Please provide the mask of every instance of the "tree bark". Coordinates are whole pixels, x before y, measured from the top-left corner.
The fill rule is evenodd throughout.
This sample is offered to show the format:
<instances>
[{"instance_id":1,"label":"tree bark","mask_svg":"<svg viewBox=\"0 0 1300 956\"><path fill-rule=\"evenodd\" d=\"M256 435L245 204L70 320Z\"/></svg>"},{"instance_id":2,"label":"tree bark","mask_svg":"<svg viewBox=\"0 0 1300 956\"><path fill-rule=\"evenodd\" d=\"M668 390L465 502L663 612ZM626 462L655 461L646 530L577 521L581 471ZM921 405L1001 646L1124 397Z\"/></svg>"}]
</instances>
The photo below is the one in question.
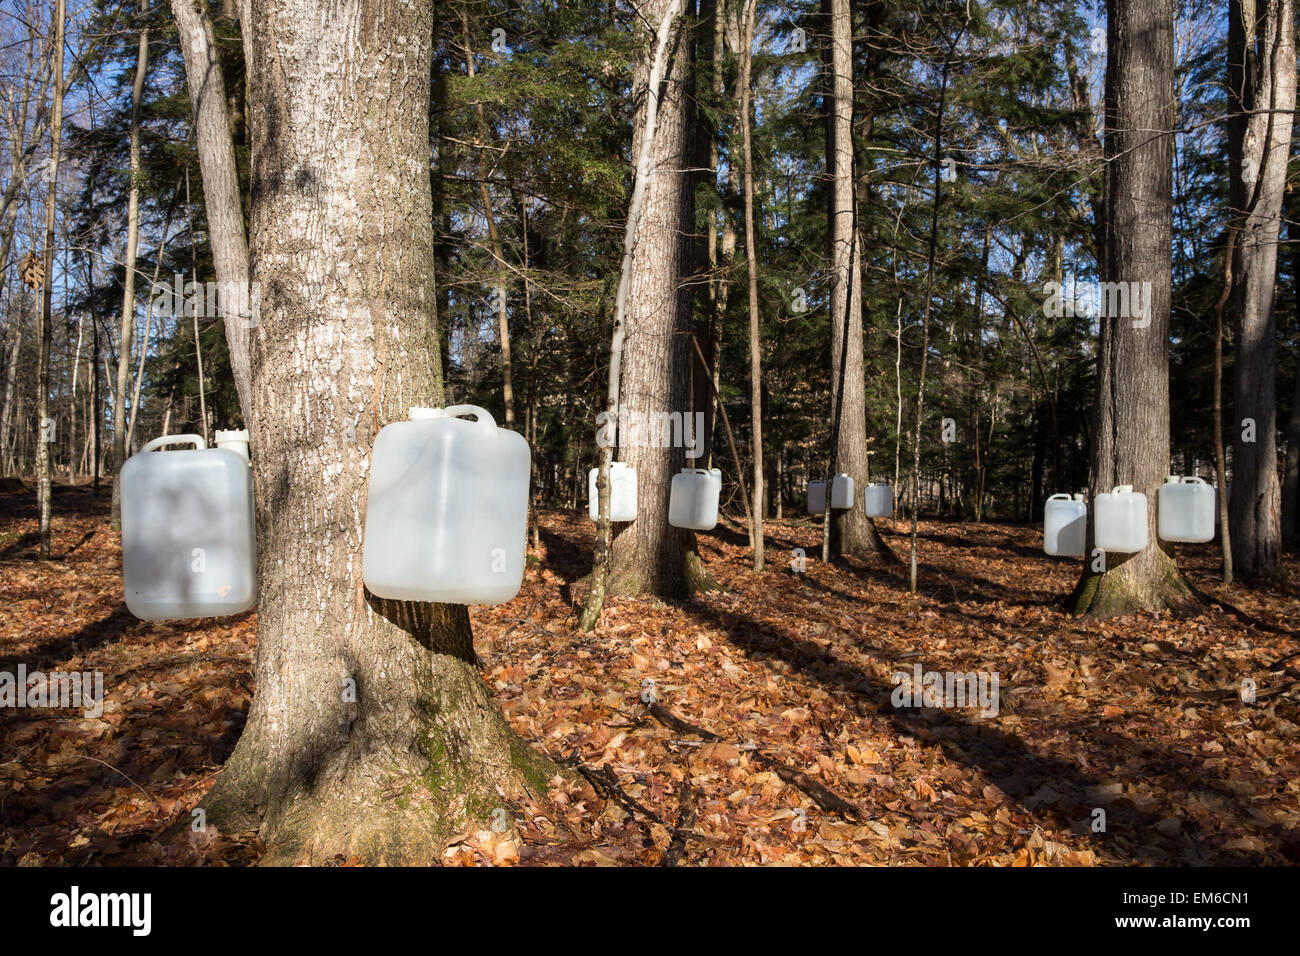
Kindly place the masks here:
<instances>
[{"instance_id":1,"label":"tree bark","mask_svg":"<svg viewBox=\"0 0 1300 956\"><path fill-rule=\"evenodd\" d=\"M752 50L756 11L756 0L745 0L741 13L741 41L737 87L740 95L739 114L742 137L744 212L748 291L750 397L753 494L752 511L753 569L760 573L764 567L763 519L765 511L762 430L762 368L761 333L754 221L754 199L751 121L752 97Z\"/></svg>"},{"instance_id":2,"label":"tree bark","mask_svg":"<svg viewBox=\"0 0 1300 956\"><path fill-rule=\"evenodd\" d=\"M109 469L115 474L125 462L127 453L126 403L130 385L130 370L135 322L135 278L140 226L140 109L148 61L148 29L141 29L138 42L137 59L132 90L132 107L129 140L129 178L126 245L115 396L113 410L113 459ZM111 511L111 523L117 528L120 524L120 482L113 483ZM147 0L141 0L141 13L147 13Z\"/></svg>"},{"instance_id":3,"label":"tree bark","mask_svg":"<svg viewBox=\"0 0 1300 956\"><path fill-rule=\"evenodd\" d=\"M37 415L36 476L38 487L38 511L39 555L42 560L50 559L51 553L51 449L44 429L49 416L50 363L52 344L52 298L54 250L57 198L57 180L60 158L64 87L63 66L66 11L64 0L57 0L55 32L53 40L53 75L50 131L51 143L47 189L44 243L44 281L41 293L39 328Z\"/></svg>"},{"instance_id":4,"label":"tree bark","mask_svg":"<svg viewBox=\"0 0 1300 956\"><path fill-rule=\"evenodd\" d=\"M1231 0L1229 14L1230 189L1234 222L1239 229L1233 288L1234 353L1233 494L1229 504L1234 572L1243 577L1275 577L1280 571L1281 539L1281 495L1277 470L1275 386L1277 335L1274 307L1278 245L1296 92L1293 0Z\"/></svg>"},{"instance_id":5,"label":"tree bark","mask_svg":"<svg viewBox=\"0 0 1300 956\"><path fill-rule=\"evenodd\" d=\"M10 444L13 416L15 389L15 382L17 375L17 367L23 332L21 324L15 322L15 332L10 348L6 366L6 372L3 410L0 414L0 474L9 475L13 472L14 459L10 452Z\"/></svg>"},{"instance_id":6,"label":"tree bark","mask_svg":"<svg viewBox=\"0 0 1300 956\"><path fill-rule=\"evenodd\" d=\"M1295 542L1300 528L1298 517L1300 510L1300 362L1297 362L1294 386L1295 391L1287 434L1287 448L1282 489L1282 533L1284 542ZM1296 318L1300 318L1300 223L1293 217L1289 217L1288 234L1291 251L1291 271L1297 314Z\"/></svg>"},{"instance_id":7,"label":"tree bark","mask_svg":"<svg viewBox=\"0 0 1300 956\"><path fill-rule=\"evenodd\" d=\"M263 862L326 861L338 854L374 863L437 862L449 836L464 828L484 827L504 802L543 795L555 767L517 740L478 674L466 607L382 601L363 590L361 552L369 450L380 425L405 418L408 406L440 406L443 400L434 300L428 125L432 8L390 0L293 0L272 5L246 0L241 8L247 57L253 158L252 275L261 283L277 334L253 338L251 432L258 523L260 595L255 695L242 738L206 800L209 820L225 828L258 825L269 850Z\"/></svg>"},{"instance_id":8,"label":"tree bark","mask_svg":"<svg viewBox=\"0 0 1300 956\"><path fill-rule=\"evenodd\" d=\"M489 169L484 159L488 136L484 110L481 100L476 106L480 140L478 154L479 185L489 237L489 244L496 268L497 286L494 292L494 301L497 318L503 380L502 391L506 426L513 428L515 417L514 412L511 343L509 327L508 295L509 277L504 254L504 246L498 225L488 181ZM468 15L463 10L461 14L467 75L472 78L477 74L470 42Z\"/></svg>"},{"instance_id":9,"label":"tree bark","mask_svg":"<svg viewBox=\"0 0 1300 956\"><path fill-rule=\"evenodd\" d=\"M1173 0L1108 0L1109 49L1106 76L1106 148L1107 170L1105 254L1102 281L1150 283L1149 325L1140 327L1145 318L1122 315L1101 317L1090 482L1093 496L1120 484L1131 485L1148 498L1148 546L1138 554L1105 554L1105 570L1098 573L1090 556L1071 600L1076 613L1102 618L1138 610L1191 610L1197 605L1171 554L1162 547L1156 533L1156 494L1169 465L1169 323L1171 268L1173 117ZM1093 530L1090 524L1088 546L1091 551Z\"/></svg>"},{"instance_id":10,"label":"tree bark","mask_svg":"<svg viewBox=\"0 0 1300 956\"><path fill-rule=\"evenodd\" d=\"M250 276L248 248L223 74L216 49L212 24L204 0L171 0L185 66L204 193L204 205L216 280L225 288L246 289ZM258 320L240 315L236 309L223 307L223 321L230 354L230 363L245 424L250 422L250 342L252 329L261 329ZM246 61L254 39L249 36L248 20L241 18Z\"/></svg>"},{"instance_id":11,"label":"tree bark","mask_svg":"<svg viewBox=\"0 0 1300 956\"><path fill-rule=\"evenodd\" d=\"M831 408L838 411L837 445L834 456L834 471L852 476L856 494L860 494L869 481L861 272L861 244L853 241L857 226L853 129L853 38L850 0L830 0L831 72L831 114L827 127L827 167L832 181L830 219L832 277L830 293L831 337ZM893 558L892 552L877 533L874 523L856 503L854 508L831 510L829 556L853 555L861 557L875 554Z\"/></svg>"},{"instance_id":12,"label":"tree bark","mask_svg":"<svg viewBox=\"0 0 1300 956\"><path fill-rule=\"evenodd\" d=\"M696 552L693 533L667 524L670 482L685 460L684 450L671 434L666 448L656 423L674 412L686 419L690 410L691 315L694 293L684 278L690 274L693 197L689 185L690 132L693 124L692 55L685 28L678 26L669 38L654 133L650 139L645 194L626 289L626 339L623 349L619 399L622 411L647 413L651 423L640 443L619 446L619 459L637 470L639 510L635 521L619 530L611 545L610 595L654 594L679 598L711 583ZM647 106L652 57L642 51L634 68L636 99ZM656 25L680 6L680 0L649 0L640 9L647 21ZM638 109L632 155L639 155L646 132L647 108Z\"/></svg>"}]
</instances>

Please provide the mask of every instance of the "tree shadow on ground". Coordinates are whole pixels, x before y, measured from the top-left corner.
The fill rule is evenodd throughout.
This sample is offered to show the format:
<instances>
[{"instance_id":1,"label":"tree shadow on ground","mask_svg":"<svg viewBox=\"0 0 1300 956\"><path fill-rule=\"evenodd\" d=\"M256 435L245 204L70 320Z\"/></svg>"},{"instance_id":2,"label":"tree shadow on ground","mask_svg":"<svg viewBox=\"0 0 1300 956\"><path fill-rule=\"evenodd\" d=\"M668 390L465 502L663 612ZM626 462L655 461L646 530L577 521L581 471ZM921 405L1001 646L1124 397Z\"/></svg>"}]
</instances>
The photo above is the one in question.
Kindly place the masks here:
<instances>
[{"instance_id":1,"label":"tree shadow on ground","mask_svg":"<svg viewBox=\"0 0 1300 956\"><path fill-rule=\"evenodd\" d=\"M1099 799L1089 794L1110 781L1082 771L1075 763L1032 753L1023 740L986 720L950 710L895 708L890 698L895 688L836 656L834 647L821 647L776 624L696 600L684 604L682 610L705 626L725 632L734 644L756 660L775 659L784 662L794 672L853 702L852 707L864 716L883 719L894 733L909 736L924 744L939 747L951 762L981 775L1037 819L1064 830L1088 820ZM1141 764L1133 779L1169 774L1181 790L1215 790L1234 803L1234 811L1247 817L1250 808L1235 806L1239 796L1225 782L1185 756L1140 740L1105 732L1103 741L1119 750L1117 764ZM1108 833L1090 835L1097 847L1117 855L1122 851L1112 843L1115 834L1124 834L1130 845L1125 857L1149 864L1164 865L1180 858L1183 847L1156 829L1161 818L1122 798L1106 804ZM1264 853L1220 850L1208 861L1220 865L1260 865L1270 861ZM1048 788L1060 797L1048 808L1032 798ZM1300 841L1300 833L1285 832L1278 845Z\"/></svg>"}]
</instances>

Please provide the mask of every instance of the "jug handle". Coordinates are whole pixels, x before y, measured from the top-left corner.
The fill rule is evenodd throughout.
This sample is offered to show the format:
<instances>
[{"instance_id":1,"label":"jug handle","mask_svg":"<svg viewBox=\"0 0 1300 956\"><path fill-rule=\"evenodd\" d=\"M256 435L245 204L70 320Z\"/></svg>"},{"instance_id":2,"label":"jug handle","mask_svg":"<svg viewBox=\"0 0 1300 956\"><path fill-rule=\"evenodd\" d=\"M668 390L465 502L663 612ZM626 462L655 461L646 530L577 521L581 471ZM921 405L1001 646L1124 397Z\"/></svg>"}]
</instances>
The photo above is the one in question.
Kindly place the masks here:
<instances>
[{"instance_id":1,"label":"jug handle","mask_svg":"<svg viewBox=\"0 0 1300 956\"><path fill-rule=\"evenodd\" d=\"M1072 500L1070 495L1063 493L1059 493L1053 495L1049 497L1048 501L1057 500Z\"/></svg>"},{"instance_id":2,"label":"jug handle","mask_svg":"<svg viewBox=\"0 0 1300 956\"><path fill-rule=\"evenodd\" d=\"M197 450L202 450L207 447L203 438L195 434L163 435L150 441L143 446L138 454L142 454L167 445L176 444L193 444Z\"/></svg>"},{"instance_id":3,"label":"jug handle","mask_svg":"<svg viewBox=\"0 0 1300 956\"><path fill-rule=\"evenodd\" d=\"M496 424L492 415L482 407L466 404L446 407L443 411L446 418L457 417L464 415L472 415L475 419L477 424L485 424L494 428Z\"/></svg>"},{"instance_id":4,"label":"jug handle","mask_svg":"<svg viewBox=\"0 0 1300 956\"><path fill-rule=\"evenodd\" d=\"M1204 485L1206 482L1198 476L1185 476L1180 480L1184 483L1196 483Z\"/></svg>"}]
</instances>

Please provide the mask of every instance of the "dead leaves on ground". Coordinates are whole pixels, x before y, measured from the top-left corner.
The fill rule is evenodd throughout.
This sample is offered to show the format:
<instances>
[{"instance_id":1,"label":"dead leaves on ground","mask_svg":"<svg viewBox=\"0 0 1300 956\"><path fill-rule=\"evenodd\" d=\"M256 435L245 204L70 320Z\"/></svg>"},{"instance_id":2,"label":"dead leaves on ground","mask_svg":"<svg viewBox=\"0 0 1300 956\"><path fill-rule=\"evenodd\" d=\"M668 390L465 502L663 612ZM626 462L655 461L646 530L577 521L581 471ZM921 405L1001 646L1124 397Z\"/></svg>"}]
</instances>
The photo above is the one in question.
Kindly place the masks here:
<instances>
[{"instance_id":1,"label":"dead leaves on ground","mask_svg":"<svg viewBox=\"0 0 1300 956\"><path fill-rule=\"evenodd\" d=\"M829 568L812 559L798 575L779 559L797 547L815 556L820 529L799 520L771 523L767 572L749 572L743 530L725 527L698 538L705 561L723 588L676 604L650 599L611 599L597 631L582 636L569 596L588 559L592 526L579 515L543 514L544 547L514 602L471 610L482 673L518 734L562 763L585 766L589 776L557 777L535 804L510 807L508 821L452 839L442 861L449 865L824 865L828 864L1057 865L1288 863L1300 860L1300 777L1296 749L1297 700L1294 633L1300 626L1295 573L1277 590L1224 589L1214 583L1212 545L1179 555L1197 585L1264 625L1256 628L1220 608L1186 620L1142 614L1105 622L1075 621L1054 600L1072 588L1076 565L1041 556L1034 528L922 523L922 594L908 595L903 569L872 559ZM104 671L108 703L98 719L56 711L0 714L0 860L24 864L251 863L262 853L253 836L206 831L163 840L167 825L186 820L237 740L250 699L255 616L179 625L138 622L121 608L118 537L107 529L106 503L77 488L60 495L53 563L34 562L30 495L0 495L0 656L7 664ZM924 671L993 672L999 677L999 713L894 707L893 674ZM1253 705L1235 693L1246 678L1259 688ZM885 538L902 554L907 541L884 524Z\"/></svg>"}]
</instances>

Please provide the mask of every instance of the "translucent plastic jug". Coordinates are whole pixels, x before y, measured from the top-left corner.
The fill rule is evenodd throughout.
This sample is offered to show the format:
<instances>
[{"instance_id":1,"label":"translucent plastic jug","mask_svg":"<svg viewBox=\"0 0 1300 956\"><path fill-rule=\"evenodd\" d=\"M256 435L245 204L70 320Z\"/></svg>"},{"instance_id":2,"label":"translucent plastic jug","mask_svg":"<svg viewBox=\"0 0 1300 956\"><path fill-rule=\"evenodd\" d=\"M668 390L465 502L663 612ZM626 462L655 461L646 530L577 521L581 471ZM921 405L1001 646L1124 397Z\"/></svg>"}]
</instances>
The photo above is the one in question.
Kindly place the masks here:
<instances>
[{"instance_id":1,"label":"translucent plastic jug","mask_svg":"<svg viewBox=\"0 0 1300 956\"><path fill-rule=\"evenodd\" d=\"M807 482L807 513L811 515L821 514L825 511L826 495L826 482L822 480L815 480Z\"/></svg>"},{"instance_id":2,"label":"translucent plastic jug","mask_svg":"<svg viewBox=\"0 0 1300 956\"><path fill-rule=\"evenodd\" d=\"M1098 494L1094 501L1095 531L1095 546L1107 552L1131 553L1145 549L1148 543L1147 498L1143 493L1133 491L1132 486L1116 486L1111 493Z\"/></svg>"},{"instance_id":3,"label":"translucent plastic jug","mask_svg":"<svg viewBox=\"0 0 1300 956\"><path fill-rule=\"evenodd\" d=\"M1176 542L1202 543L1213 540L1216 514L1215 501L1215 489L1198 477L1192 476L1182 477L1168 476L1158 492L1158 504L1157 527L1159 537L1167 541Z\"/></svg>"},{"instance_id":4,"label":"translucent plastic jug","mask_svg":"<svg viewBox=\"0 0 1300 956\"><path fill-rule=\"evenodd\" d=\"M489 412L470 404L439 409L411 408L408 420L389 424L377 436L372 449L362 562L363 579L370 592L380 598L437 603L494 605L510 600L520 589L524 573L531 451L519 433L497 427ZM456 416L473 416L473 422Z\"/></svg>"},{"instance_id":5,"label":"translucent plastic jug","mask_svg":"<svg viewBox=\"0 0 1300 956\"><path fill-rule=\"evenodd\" d=\"M831 482L831 509L853 508L855 500L855 492L853 478L846 474L837 474ZM826 482L822 480L808 481L807 490L807 508L809 514L822 514L826 506Z\"/></svg>"},{"instance_id":6,"label":"translucent plastic jug","mask_svg":"<svg viewBox=\"0 0 1300 956\"><path fill-rule=\"evenodd\" d=\"M709 470L686 468L673 477L670 490L669 513L669 524L675 527L703 531L712 530L717 524L721 485L721 472L717 468Z\"/></svg>"},{"instance_id":7,"label":"translucent plastic jug","mask_svg":"<svg viewBox=\"0 0 1300 956\"><path fill-rule=\"evenodd\" d=\"M831 484L831 509L850 509L854 507L855 501L855 489L853 477L842 473L835 476Z\"/></svg>"},{"instance_id":8,"label":"translucent plastic jug","mask_svg":"<svg viewBox=\"0 0 1300 956\"><path fill-rule=\"evenodd\" d=\"M864 492L864 509L868 517L875 518L892 517L894 510L892 487L884 483L872 483L867 486Z\"/></svg>"},{"instance_id":9,"label":"translucent plastic jug","mask_svg":"<svg viewBox=\"0 0 1300 956\"><path fill-rule=\"evenodd\" d=\"M1078 557L1085 555L1087 519L1087 507L1083 494L1054 494L1047 500L1044 511L1044 550L1048 555Z\"/></svg>"},{"instance_id":10,"label":"translucent plastic jug","mask_svg":"<svg viewBox=\"0 0 1300 956\"><path fill-rule=\"evenodd\" d=\"M121 470L121 518L125 604L134 615L145 620L187 619L237 614L253 608L257 603L256 546L251 470L247 459L232 449L208 448L198 435L173 435L156 438L125 462ZM158 448L172 444L193 445L191 449L156 452Z\"/></svg>"},{"instance_id":11,"label":"translucent plastic jug","mask_svg":"<svg viewBox=\"0 0 1300 956\"><path fill-rule=\"evenodd\" d=\"M622 462L612 462L609 471L610 491L610 520L614 522L632 522L637 516L637 479L635 469ZM593 468L589 474L589 516L592 521L599 521L598 477L600 468Z\"/></svg>"}]
</instances>

